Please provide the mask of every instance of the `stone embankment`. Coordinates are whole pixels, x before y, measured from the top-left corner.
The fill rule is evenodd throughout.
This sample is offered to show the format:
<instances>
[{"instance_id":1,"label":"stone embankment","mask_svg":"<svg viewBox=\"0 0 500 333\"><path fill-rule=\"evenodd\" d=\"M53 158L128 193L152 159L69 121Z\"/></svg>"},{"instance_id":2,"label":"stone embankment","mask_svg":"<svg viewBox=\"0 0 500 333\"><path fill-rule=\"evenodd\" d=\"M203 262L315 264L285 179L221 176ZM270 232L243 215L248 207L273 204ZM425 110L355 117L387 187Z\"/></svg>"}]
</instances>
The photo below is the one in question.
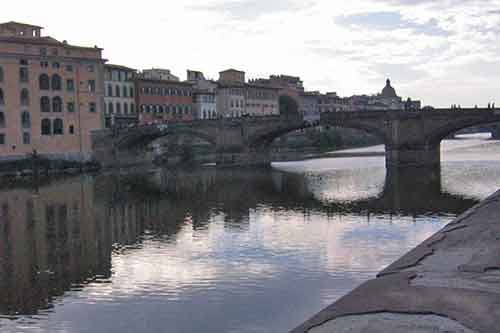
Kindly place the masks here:
<instances>
[{"instance_id":1,"label":"stone embankment","mask_svg":"<svg viewBox=\"0 0 500 333\"><path fill-rule=\"evenodd\" d=\"M293 333L384 332L398 333L409 332L489 332L500 332L500 191L499 191L454 220L444 228L380 273L376 278L365 283L294 330Z\"/></svg>"}]
</instances>

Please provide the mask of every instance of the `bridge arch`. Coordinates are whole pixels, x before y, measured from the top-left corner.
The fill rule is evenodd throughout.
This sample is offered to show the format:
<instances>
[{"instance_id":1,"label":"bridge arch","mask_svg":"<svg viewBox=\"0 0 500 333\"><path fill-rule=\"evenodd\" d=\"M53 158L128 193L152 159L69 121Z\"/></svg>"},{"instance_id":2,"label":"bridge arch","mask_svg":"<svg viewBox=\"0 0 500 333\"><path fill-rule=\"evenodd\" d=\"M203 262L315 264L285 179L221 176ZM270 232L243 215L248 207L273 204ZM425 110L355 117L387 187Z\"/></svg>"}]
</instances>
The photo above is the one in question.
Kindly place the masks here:
<instances>
[{"instance_id":1,"label":"bridge arch","mask_svg":"<svg viewBox=\"0 0 500 333\"><path fill-rule=\"evenodd\" d=\"M213 136L205 132L199 130L183 128L181 129L172 128L172 129L151 128L137 133L132 133L129 135L126 134L115 143L115 147L119 150L129 150L147 146L147 145L156 140L163 137L177 137L183 135L201 139L208 142L213 145L216 145L217 139Z\"/></svg>"},{"instance_id":2,"label":"bridge arch","mask_svg":"<svg viewBox=\"0 0 500 333\"><path fill-rule=\"evenodd\" d=\"M498 119L466 119L464 120L451 122L451 123L444 126L435 130L427 139L427 144L432 145L438 145L442 140L459 131L467 128L476 126L498 124Z\"/></svg>"},{"instance_id":3,"label":"bridge arch","mask_svg":"<svg viewBox=\"0 0 500 333\"><path fill-rule=\"evenodd\" d=\"M300 122L302 123L280 128L262 133L257 133L249 139L249 147L252 149L258 149L267 148L278 138L294 131L308 128L312 128L320 126L327 127L334 127L360 130L373 135L386 144L389 142L386 132L383 129L376 126L363 123L348 121L340 123L335 122L331 123L327 121L319 121L313 124L303 121Z\"/></svg>"}]
</instances>

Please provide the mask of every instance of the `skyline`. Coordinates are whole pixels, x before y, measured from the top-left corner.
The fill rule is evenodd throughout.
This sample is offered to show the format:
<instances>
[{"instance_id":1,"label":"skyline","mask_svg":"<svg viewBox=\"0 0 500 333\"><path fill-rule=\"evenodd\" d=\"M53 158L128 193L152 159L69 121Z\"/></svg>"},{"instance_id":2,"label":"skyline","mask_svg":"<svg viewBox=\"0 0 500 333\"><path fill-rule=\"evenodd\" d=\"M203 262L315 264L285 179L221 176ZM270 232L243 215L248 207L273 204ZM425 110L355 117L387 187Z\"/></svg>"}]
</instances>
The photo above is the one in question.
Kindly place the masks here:
<instances>
[{"instance_id":1,"label":"skyline","mask_svg":"<svg viewBox=\"0 0 500 333\"><path fill-rule=\"evenodd\" d=\"M159 4L148 0L140 7L135 6L128 0L115 4L91 0L74 15L61 16L48 11L45 4L29 0L22 5L7 4L0 16L1 22L14 21L44 26L43 34L78 45L103 47L104 56L111 63L142 69L154 67L167 68L184 80L187 69L202 70L208 78L216 79L220 70L235 68L246 71L248 78L266 77L273 73L300 76L307 90L335 91L341 96L378 93L384 87L385 79L389 77L400 96L421 99L425 105L444 106L459 104L463 106L483 105L496 101L500 84L500 46L495 43L500 35L500 2L487 0L481 1L447 0L437 4L428 0L384 0L380 1L364 0L346 4L339 1L310 0L305 2L278 0L271 3L261 0L240 0L199 2L191 0L180 3L169 1ZM63 1L58 0L51 2L51 8L64 8Z\"/></svg>"}]
</instances>

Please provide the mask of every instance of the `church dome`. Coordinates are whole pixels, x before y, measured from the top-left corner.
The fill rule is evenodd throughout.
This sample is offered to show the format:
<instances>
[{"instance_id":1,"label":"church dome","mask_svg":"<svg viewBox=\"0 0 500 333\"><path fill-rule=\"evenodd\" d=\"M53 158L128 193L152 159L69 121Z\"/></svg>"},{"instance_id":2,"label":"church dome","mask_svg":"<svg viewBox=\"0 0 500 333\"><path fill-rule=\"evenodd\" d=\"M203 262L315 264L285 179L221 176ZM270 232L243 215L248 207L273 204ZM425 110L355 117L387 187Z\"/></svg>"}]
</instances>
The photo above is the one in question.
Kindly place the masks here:
<instances>
[{"instance_id":1,"label":"church dome","mask_svg":"<svg viewBox=\"0 0 500 333\"><path fill-rule=\"evenodd\" d=\"M382 97L389 98L396 98L397 96L395 89L392 87L389 79L387 79L386 84L382 91Z\"/></svg>"}]
</instances>

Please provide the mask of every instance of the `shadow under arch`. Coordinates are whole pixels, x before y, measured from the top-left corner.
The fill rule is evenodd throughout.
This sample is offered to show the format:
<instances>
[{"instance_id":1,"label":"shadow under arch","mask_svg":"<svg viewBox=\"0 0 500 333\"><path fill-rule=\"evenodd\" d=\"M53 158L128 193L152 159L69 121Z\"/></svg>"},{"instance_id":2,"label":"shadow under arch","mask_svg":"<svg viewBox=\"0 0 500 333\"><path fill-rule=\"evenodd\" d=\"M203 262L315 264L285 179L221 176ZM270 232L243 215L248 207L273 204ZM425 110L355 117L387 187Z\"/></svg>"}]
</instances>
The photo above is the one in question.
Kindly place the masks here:
<instances>
[{"instance_id":1,"label":"shadow under arch","mask_svg":"<svg viewBox=\"0 0 500 333\"><path fill-rule=\"evenodd\" d=\"M133 135L129 135L118 141L114 146L119 150L131 150L140 148L145 146L158 139L165 137L171 137L188 136L200 139L209 143L215 146L217 139L207 134L200 131L189 129L175 129L177 128L170 129L166 128L162 129L155 128L153 129L138 133Z\"/></svg>"}]
</instances>

